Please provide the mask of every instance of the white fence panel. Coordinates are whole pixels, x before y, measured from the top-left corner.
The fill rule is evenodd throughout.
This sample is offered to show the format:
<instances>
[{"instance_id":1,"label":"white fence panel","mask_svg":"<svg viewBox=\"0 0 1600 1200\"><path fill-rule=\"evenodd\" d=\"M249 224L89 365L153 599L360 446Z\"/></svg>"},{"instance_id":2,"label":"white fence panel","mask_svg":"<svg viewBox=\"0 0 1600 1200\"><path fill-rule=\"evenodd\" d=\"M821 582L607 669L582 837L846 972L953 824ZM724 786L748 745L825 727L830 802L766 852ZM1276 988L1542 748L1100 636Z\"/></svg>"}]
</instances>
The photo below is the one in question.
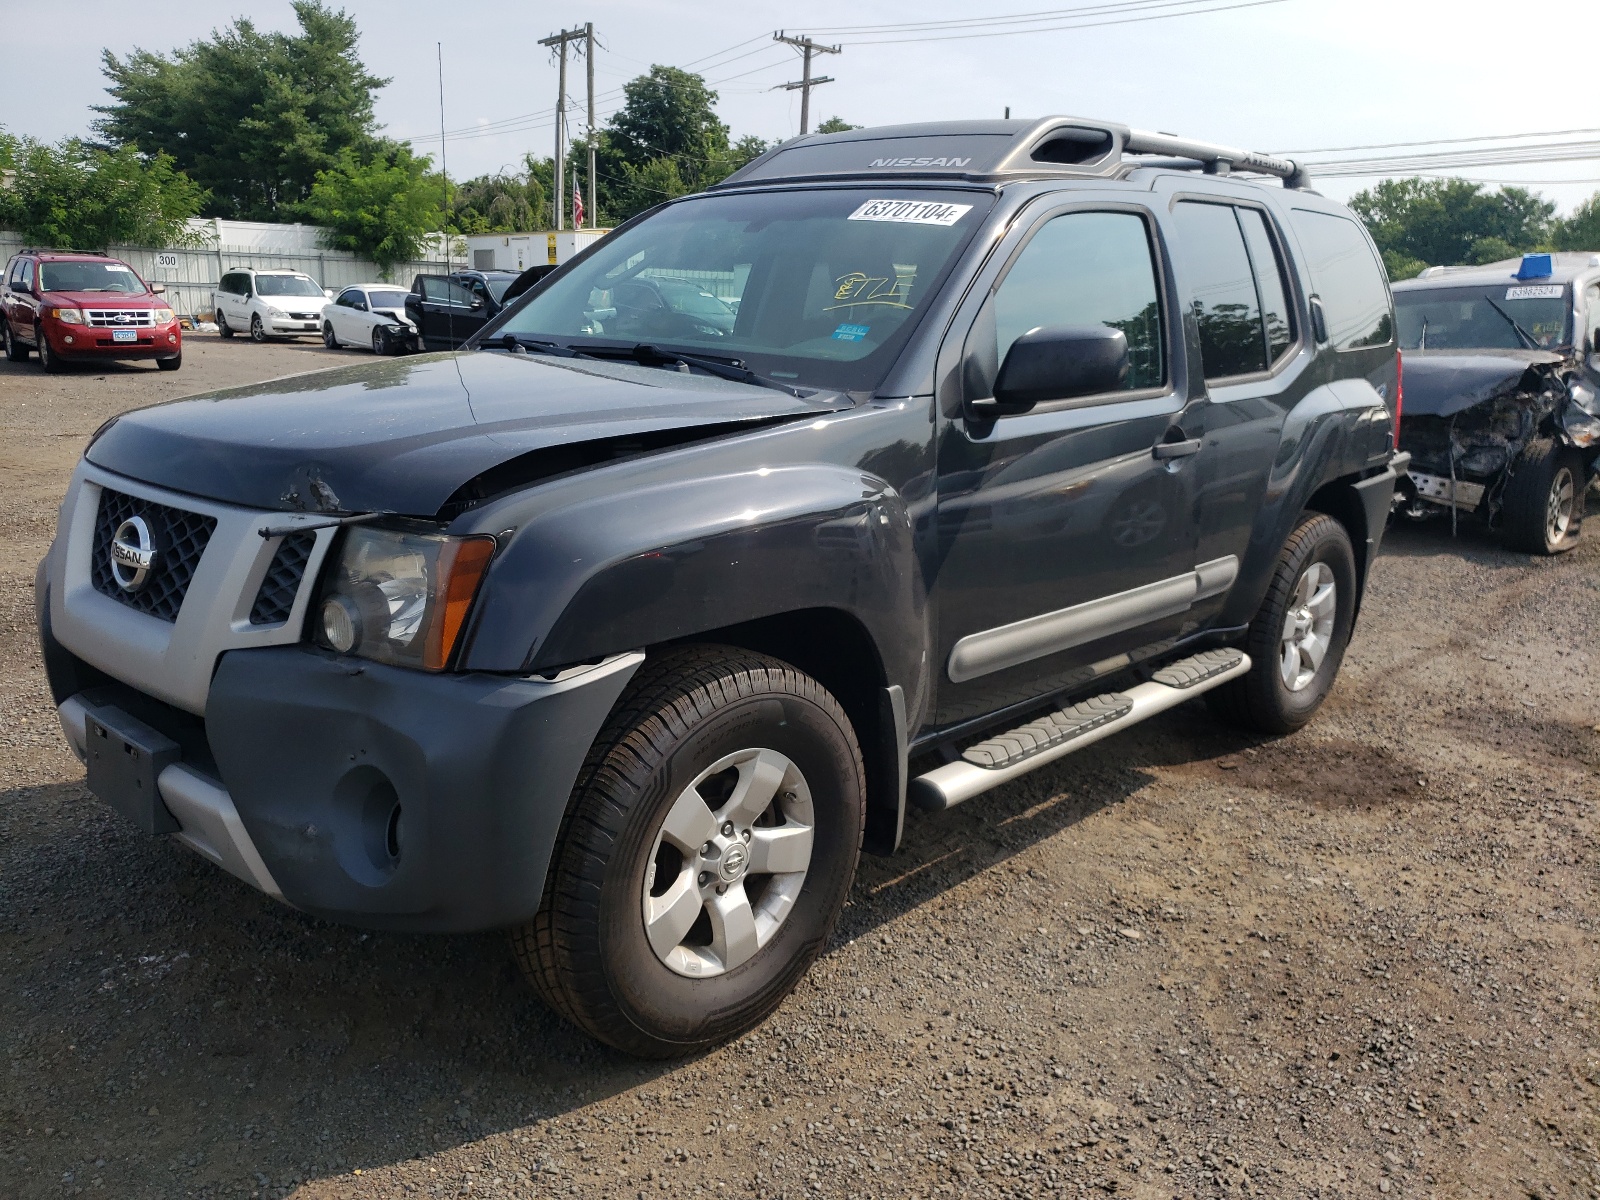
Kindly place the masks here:
<instances>
[{"instance_id":1,"label":"white fence panel","mask_svg":"<svg viewBox=\"0 0 1600 1200\"><path fill-rule=\"evenodd\" d=\"M174 310L180 314L208 320L212 311L212 292L224 271L233 269L294 270L310 276L322 286L336 291L352 284L385 280L385 275L377 264L345 251L325 250L270 251L254 247L166 248L112 246L107 254L126 262L148 282L162 282ZM444 273L447 265L441 261L397 262L387 274L387 280L408 288L416 273ZM23 239L14 232L0 230L0 262L26 247ZM458 261L448 265L458 268L465 265Z\"/></svg>"}]
</instances>

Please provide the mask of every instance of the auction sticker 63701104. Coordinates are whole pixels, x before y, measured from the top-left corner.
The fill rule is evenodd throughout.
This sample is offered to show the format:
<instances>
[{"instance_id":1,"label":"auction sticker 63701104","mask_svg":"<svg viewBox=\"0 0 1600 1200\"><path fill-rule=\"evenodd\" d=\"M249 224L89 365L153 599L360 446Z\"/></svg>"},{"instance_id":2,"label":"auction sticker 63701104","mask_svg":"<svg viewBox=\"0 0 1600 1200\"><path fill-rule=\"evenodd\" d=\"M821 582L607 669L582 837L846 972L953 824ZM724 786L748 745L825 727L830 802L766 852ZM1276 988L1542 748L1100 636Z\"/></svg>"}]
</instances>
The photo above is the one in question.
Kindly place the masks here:
<instances>
[{"instance_id":1,"label":"auction sticker 63701104","mask_svg":"<svg viewBox=\"0 0 1600 1200\"><path fill-rule=\"evenodd\" d=\"M873 199L861 205L847 219L852 220L923 224L942 226L951 226L971 209L971 205L891 199Z\"/></svg>"}]
</instances>

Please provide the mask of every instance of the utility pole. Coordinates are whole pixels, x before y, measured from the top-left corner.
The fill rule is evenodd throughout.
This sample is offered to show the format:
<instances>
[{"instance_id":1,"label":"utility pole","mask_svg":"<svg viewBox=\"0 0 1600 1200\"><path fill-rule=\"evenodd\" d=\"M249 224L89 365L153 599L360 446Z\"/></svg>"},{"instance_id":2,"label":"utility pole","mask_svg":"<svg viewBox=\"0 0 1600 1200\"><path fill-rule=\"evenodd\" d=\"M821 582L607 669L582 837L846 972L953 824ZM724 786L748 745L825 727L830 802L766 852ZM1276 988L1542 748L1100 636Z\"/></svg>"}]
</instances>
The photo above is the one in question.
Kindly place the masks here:
<instances>
[{"instance_id":1,"label":"utility pole","mask_svg":"<svg viewBox=\"0 0 1600 1200\"><path fill-rule=\"evenodd\" d=\"M592 35L592 25L588 31L581 29L565 30L540 41L540 45L559 49L559 75L556 117L554 170L554 227L557 231L564 229L565 135L567 44ZM592 95L592 65L590 90Z\"/></svg>"},{"instance_id":2,"label":"utility pole","mask_svg":"<svg viewBox=\"0 0 1600 1200\"><path fill-rule=\"evenodd\" d=\"M587 65L587 107L588 151L587 208L590 228L597 228L596 173L595 88L594 83L595 41L592 22L585 25Z\"/></svg>"},{"instance_id":3,"label":"utility pole","mask_svg":"<svg viewBox=\"0 0 1600 1200\"><path fill-rule=\"evenodd\" d=\"M791 45L800 50L803 56L803 69L802 80L777 86L789 91L800 90L802 95L800 134L809 133L809 103L811 88L834 81L832 77L824 76L813 78L811 72L813 54L839 54L843 47L839 45L827 46L816 43L807 36L788 36L781 30L774 34L775 41Z\"/></svg>"}]
</instances>

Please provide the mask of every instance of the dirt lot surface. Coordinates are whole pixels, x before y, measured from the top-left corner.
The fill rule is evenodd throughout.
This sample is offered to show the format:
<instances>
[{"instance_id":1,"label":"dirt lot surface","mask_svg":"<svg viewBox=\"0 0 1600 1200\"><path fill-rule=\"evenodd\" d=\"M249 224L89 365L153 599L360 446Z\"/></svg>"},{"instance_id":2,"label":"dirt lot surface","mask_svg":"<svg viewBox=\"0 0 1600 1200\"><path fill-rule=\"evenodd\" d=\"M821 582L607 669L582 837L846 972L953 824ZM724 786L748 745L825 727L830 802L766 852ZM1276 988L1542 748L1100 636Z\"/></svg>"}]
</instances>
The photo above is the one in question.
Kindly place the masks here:
<instances>
[{"instance_id":1,"label":"dirt lot surface","mask_svg":"<svg viewBox=\"0 0 1600 1200\"><path fill-rule=\"evenodd\" d=\"M139 835L90 797L57 729L34 644L30 583L75 457L98 422L116 411L184 393L352 360L314 347L259 347L196 334L176 376L142 366L44 377L35 365L0 364L0 664L0 1197L203 1197L965 1195L1600 1197L1595 771L1600 764L1600 521L1573 555L1536 562L1440 526L1390 532L1342 678L1322 715L1304 732L1274 743L1230 733L1194 703L943 816L913 818L902 854L865 861L836 942L789 1002L756 1034L691 1062L643 1065L588 1042L545 1011L513 970L503 936L407 937L334 928L274 904L178 846Z\"/></svg>"}]
</instances>

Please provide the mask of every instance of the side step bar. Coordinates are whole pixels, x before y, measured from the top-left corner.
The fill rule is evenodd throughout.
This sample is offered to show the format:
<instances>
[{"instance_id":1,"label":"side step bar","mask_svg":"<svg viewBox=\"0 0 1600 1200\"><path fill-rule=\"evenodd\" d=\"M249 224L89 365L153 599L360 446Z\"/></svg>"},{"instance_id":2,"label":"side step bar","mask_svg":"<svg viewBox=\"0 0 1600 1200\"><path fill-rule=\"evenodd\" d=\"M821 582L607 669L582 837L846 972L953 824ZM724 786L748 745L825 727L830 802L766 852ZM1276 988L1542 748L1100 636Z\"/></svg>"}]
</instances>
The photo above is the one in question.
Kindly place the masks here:
<instances>
[{"instance_id":1,"label":"side step bar","mask_svg":"<svg viewBox=\"0 0 1600 1200\"><path fill-rule=\"evenodd\" d=\"M1162 667L1151 680L1123 692L1104 694L1065 708L967 749L959 760L909 780L909 800L923 811L945 810L1175 706L1246 673L1251 667L1250 657L1238 649L1226 648L1204 652Z\"/></svg>"}]
</instances>

